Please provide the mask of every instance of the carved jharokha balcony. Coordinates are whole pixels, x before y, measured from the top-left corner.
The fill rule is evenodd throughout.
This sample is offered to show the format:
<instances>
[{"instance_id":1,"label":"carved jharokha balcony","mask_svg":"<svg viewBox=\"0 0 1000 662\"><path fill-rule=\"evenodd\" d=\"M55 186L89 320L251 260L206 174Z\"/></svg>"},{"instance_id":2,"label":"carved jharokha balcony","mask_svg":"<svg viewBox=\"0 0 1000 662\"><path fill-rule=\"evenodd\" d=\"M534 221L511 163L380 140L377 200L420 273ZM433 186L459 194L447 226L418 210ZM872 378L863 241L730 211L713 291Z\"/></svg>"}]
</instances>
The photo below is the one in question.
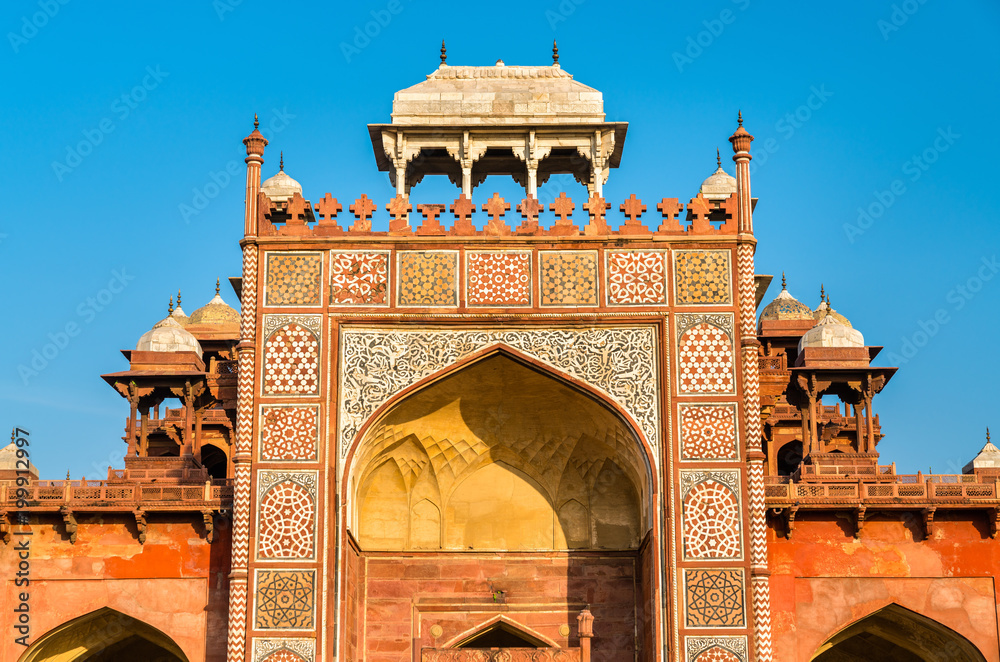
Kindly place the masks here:
<instances>
[{"instance_id":1,"label":"carved jharokha balcony","mask_svg":"<svg viewBox=\"0 0 1000 662\"><path fill-rule=\"evenodd\" d=\"M440 649L424 648L421 652L421 662L582 662L581 648L502 648L480 649Z\"/></svg>"}]
</instances>

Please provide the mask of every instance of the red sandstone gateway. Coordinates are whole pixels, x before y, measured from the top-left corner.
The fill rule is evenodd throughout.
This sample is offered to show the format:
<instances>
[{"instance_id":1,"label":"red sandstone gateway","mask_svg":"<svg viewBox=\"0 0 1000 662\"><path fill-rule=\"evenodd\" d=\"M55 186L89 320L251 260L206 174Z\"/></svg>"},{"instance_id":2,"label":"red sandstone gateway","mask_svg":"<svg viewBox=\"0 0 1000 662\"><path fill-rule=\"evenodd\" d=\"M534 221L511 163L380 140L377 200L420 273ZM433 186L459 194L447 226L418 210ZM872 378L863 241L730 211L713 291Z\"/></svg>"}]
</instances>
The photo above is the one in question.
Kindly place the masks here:
<instances>
[{"instance_id":1,"label":"red sandstone gateway","mask_svg":"<svg viewBox=\"0 0 1000 662\"><path fill-rule=\"evenodd\" d=\"M261 184L266 141L256 128L245 140L247 175L242 277L232 279L241 313L217 296L187 317L180 302L125 354L129 367L103 377L129 404L125 470L110 470L107 481L43 481L21 452L31 441L18 431L3 454L3 564L10 579L30 568L30 585L11 584L4 612L19 642L4 644L1 660L154 660L286 662L624 661L999 660L995 577L1000 566L1000 450L988 443L962 475L900 475L879 460L880 422L871 405L896 370L872 365L878 353L823 296L815 310L782 292L756 315L772 277L756 275L749 167L752 136L741 125L731 137L735 178L720 163L693 199L605 201L602 187L622 156L627 124L605 121L602 95L552 66L451 66L443 62L426 80L395 95L391 123L368 126L377 163L397 189L394 199L377 203L364 195L344 206L329 193L313 204L283 168ZM411 188L427 175L447 175L462 192L449 204L414 201ZM538 199L538 185L554 174L572 174L587 190L587 200ZM491 175L510 175L526 188L520 202L474 192ZM391 215L388 232L372 231L372 217L382 207Z\"/></svg>"}]
</instances>

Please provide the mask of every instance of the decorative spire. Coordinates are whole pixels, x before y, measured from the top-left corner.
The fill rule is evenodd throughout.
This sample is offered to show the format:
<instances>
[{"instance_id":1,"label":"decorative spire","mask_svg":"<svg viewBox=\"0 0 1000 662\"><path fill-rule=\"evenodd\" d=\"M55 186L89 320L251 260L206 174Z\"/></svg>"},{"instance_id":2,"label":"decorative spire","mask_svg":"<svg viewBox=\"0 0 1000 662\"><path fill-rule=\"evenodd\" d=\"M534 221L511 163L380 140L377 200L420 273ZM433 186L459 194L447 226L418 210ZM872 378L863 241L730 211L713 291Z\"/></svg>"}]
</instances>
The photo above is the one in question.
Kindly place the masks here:
<instances>
[{"instance_id":1,"label":"decorative spire","mask_svg":"<svg viewBox=\"0 0 1000 662\"><path fill-rule=\"evenodd\" d=\"M990 437L990 433L988 425L986 428L986 439L987 443L990 443L991 442Z\"/></svg>"},{"instance_id":2,"label":"decorative spire","mask_svg":"<svg viewBox=\"0 0 1000 662\"><path fill-rule=\"evenodd\" d=\"M255 113L254 120L254 128L257 129L259 128L259 119L257 113Z\"/></svg>"},{"instance_id":3,"label":"decorative spire","mask_svg":"<svg viewBox=\"0 0 1000 662\"><path fill-rule=\"evenodd\" d=\"M171 315L173 312L173 296L171 295L168 308L168 315Z\"/></svg>"},{"instance_id":4,"label":"decorative spire","mask_svg":"<svg viewBox=\"0 0 1000 662\"><path fill-rule=\"evenodd\" d=\"M445 41L443 38L440 51L440 66L446 66L446 50Z\"/></svg>"},{"instance_id":5,"label":"decorative spire","mask_svg":"<svg viewBox=\"0 0 1000 662\"><path fill-rule=\"evenodd\" d=\"M721 169L721 156L719 148L717 146L717 167Z\"/></svg>"},{"instance_id":6,"label":"decorative spire","mask_svg":"<svg viewBox=\"0 0 1000 662\"><path fill-rule=\"evenodd\" d=\"M738 127L742 127L743 125L742 114L740 109L738 112Z\"/></svg>"},{"instance_id":7,"label":"decorative spire","mask_svg":"<svg viewBox=\"0 0 1000 662\"><path fill-rule=\"evenodd\" d=\"M559 57L557 43L554 38L553 44L552 55L553 61L553 65L556 66L559 64Z\"/></svg>"},{"instance_id":8,"label":"decorative spire","mask_svg":"<svg viewBox=\"0 0 1000 662\"><path fill-rule=\"evenodd\" d=\"M821 283L821 302L822 304L825 300L825 289L823 284Z\"/></svg>"},{"instance_id":9,"label":"decorative spire","mask_svg":"<svg viewBox=\"0 0 1000 662\"><path fill-rule=\"evenodd\" d=\"M283 151L281 151L280 154L280 160L279 167L279 171L283 171Z\"/></svg>"},{"instance_id":10,"label":"decorative spire","mask_svg":"<svg viewBox=\"0 0 1000 662\"><path fill-rule=\"evenodd\" d=\"M217 276L216 286L216 290L215 290L217 297L220 293L220 280Z\"/></svg>"},{"instance_id":11,"label":"decorative spire","mask_svg":"<svg viewBox=\"0 0 1000 662\"><path fill-rule=\"evenodd\" d=\"M181 293L180 289L178 289L177 298L177 308L180 309L181 307Z\"/></svg>"},{"instance_id":12,"label":"decorative spire","mask_svg":"<svg viewBox=\"0 0 1000 662\"><path fill-rule=\"evenodd\" d=\"M786 280L785 273L783 270L782 275L782 289L784 290L788 289L786 287Z\"/></svg>"},{"instance_id":13,"label":"decorative spire","mask_svg":"<svg viewBox=\"0 0 1000 662\"><path fill-rule=\"evenodd\" d=\"M66 480L69 481L71 478L70 474L70 470L68 468L66 476Z\"/></svg>"},{"instance_id":14,"label":"decorative spire","mask_svg":"<svg viewBox=\"0 0 1000 662\"><path fill-rule=\"evenodd\" d=\"M826 302L828 307L830 307L830 298L828 293L826 296Z\"/></svg>"}]
</instances>

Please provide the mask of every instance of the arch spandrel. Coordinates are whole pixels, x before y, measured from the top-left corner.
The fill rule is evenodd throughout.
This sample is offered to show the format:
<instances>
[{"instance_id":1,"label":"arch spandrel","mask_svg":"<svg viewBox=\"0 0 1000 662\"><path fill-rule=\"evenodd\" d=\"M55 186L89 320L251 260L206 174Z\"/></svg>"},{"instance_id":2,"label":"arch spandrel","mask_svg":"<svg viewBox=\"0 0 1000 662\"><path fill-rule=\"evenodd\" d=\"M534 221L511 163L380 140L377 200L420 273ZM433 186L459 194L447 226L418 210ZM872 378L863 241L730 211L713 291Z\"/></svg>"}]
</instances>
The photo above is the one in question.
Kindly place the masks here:
<instances>
[{"instance_id":1,"label":"arch spandrel","mask_svg":"<svg viewBox=\"0 0 1000 662\"><path fill-rule=\"evenodd\" d=\"M368 427L355 453L352 485L354 529L363 549L427 549L434 516L440 516L440 549L635 549L647 527L646 513L651 497L651 472L637 436L618 412L586 393L534 367L530 367L501 352L474 361L397 400Z\"/></svg>"}]
</instances>

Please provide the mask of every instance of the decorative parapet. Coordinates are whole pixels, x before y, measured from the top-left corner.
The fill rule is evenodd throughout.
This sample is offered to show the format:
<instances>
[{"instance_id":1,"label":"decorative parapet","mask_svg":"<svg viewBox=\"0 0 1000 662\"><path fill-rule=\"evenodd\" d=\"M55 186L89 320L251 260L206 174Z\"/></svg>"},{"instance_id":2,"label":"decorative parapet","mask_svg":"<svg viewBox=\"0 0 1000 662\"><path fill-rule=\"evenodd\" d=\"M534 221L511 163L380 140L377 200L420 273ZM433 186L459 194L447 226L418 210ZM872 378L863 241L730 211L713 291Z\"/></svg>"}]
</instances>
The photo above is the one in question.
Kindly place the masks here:
<instances>
[{"instance_id":1,"label":"decorative parapet","mask_svg":"<svg viewBox=\"0 0 1000 662\"><path fill-rule=\"evenodd\" d=\"M480 649L445 649L423 648L421 652L421 662L582 662L581 648L502 648Z\"/></svg>"},{"instance_id":2,"label":"decorative parapet","mask_svg":"<svg viewBox=\"0 0 1000 662\"><path fill-rule=\"evenodd\" d=\"M27 505L17 510L56 509L66 506L76 509L131 509L141 507L146 510L157 509L170 510L229 509L233 495L233 487L226 481L214 481L199 485L157 485L84 480L80 481L37 481L27 486L18 487L13 480L0 482L0 509L14 509L18 503Z\"/></svg>"},{"instance_id":3,"label":"decorative parapet","mask_svg":"<svg viewBox=\"0 0 1000 662\"><path fill-rule=\"evenodd\" d=\"M580 216L581 226L574 222L573 214L578 207L564 192L548 206L529 195L514 207L521 218L507 219L512 205L496 193L479 207L462 195L450 205L438 204L411 205L408 196L395 197L382 207L391 215L388 231L372 231L372 217L381 207L364 194L348 207L355 219L346 230L338 222L337 217L343 206L328 193L315 206L296 192L288 201L272 200L262 193L258 197L257 236L328 237L362 237L406 235L468 237L514 237L701 236L737 235L736 193L721 201L708 201L700 193L685 206L676 198L664 198L655 206L663 218L656 229L650 230L640 221L647 208L634 194L620 204L614 204L595 194L579 207L587 216ZM539 224L539 218L547 211L554 215L552 225L546 229ZM478 231L470 220L477 213L483 216L484 229ZM443 222L446 208L455 218L447 229ZM611 220L618 221L618 230L611 229ZM416 219L412 209L418 209L422 218ZM618 209L618 215L611 219L611 209Z\"/></svg>"}]
</instances>

